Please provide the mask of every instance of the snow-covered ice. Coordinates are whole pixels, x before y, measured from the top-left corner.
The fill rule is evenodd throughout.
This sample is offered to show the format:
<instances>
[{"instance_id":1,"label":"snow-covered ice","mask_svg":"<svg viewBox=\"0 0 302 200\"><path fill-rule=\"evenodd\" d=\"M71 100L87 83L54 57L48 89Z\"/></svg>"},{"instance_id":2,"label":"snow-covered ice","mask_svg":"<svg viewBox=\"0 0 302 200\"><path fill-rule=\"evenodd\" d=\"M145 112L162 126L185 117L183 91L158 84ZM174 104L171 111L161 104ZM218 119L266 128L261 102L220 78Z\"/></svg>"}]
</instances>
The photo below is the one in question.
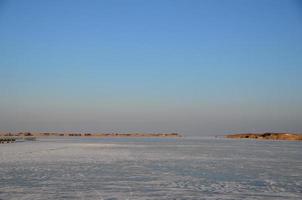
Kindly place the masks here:
<instances>
[{"instance_id":1,"label":"snow-covered ice","mask_svg":"<svg viewBox=\"0 0 302 200\"><path fill-rule=\"evenodd\" d=\"M0 200L14 199L23 200L44 199L192 199L287 199L297 200L302 198L302 142L274 141L242 140L235 140L219 138L188 138L178 139L156 138L151 139L145 138L111 139L46 139L33 142L24 142L0 145Z\"/></svg>"}]
</instances>

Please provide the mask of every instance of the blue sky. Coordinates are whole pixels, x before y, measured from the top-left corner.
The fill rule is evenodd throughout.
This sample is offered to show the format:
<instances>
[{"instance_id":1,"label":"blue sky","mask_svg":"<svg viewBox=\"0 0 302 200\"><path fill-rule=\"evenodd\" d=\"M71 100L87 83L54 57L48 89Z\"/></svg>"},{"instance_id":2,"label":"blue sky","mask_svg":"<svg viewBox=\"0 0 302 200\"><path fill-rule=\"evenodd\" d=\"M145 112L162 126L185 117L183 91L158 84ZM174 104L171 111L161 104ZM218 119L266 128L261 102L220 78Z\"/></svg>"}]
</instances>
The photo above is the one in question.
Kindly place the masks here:
<instances>
[{"instance_id":1,"label":"blue sky","mask_svg":"<svg viewBox=\"0 0 302 200\"><path fill-rule=\"evenodd\" d=\"M302 3L298 1L283 0L163 0L146 1L142 0L64 1L29 1L0 0L0 130L5 131L66 131L109 132L113 131L126 132L181 132L188 135L212 135L233 132L258 131L283 131L302 132Z\"/></svg>"}]
</instances>

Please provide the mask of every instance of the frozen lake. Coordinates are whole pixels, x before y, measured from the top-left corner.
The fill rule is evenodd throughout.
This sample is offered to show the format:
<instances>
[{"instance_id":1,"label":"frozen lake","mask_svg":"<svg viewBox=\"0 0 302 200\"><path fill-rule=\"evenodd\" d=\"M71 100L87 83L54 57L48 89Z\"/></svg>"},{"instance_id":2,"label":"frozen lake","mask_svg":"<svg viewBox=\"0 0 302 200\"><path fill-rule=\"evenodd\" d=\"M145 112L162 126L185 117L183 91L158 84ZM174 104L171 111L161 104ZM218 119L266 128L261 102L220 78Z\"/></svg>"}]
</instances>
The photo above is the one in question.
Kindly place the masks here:
<instances>
[{"instance_id":1,"label":"frozen lake","mask_svg":"<svg viewBox=\"0 0 302 200\"><path fill-rule=\"evenodd\" d=\"M193 138L169 139L155 138L151 139L143 138L138 139L130 138L126 139L117 138L113 139L48 139L32 142L23 142L11 144L0 144L0 200L14 199L18 200L51 199L169 199L266 199L282 200L287 199L298 200L302 199L302 142L245 140L235 140L219 138Z\"/></svg>"}]
</instances>

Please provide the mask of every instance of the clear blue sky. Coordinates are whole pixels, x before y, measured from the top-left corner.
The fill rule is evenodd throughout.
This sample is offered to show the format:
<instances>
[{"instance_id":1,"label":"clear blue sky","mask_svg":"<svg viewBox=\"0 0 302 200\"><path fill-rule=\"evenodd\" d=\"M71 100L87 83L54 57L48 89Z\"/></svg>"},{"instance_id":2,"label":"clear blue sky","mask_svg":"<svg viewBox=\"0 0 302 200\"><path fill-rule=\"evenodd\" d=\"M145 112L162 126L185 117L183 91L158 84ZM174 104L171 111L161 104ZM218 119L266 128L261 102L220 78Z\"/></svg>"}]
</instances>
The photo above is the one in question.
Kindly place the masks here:
<instances>
[{"instance_id":1,"label":"clear blue sky","mask_svg":"<svg viewBox=\"0 0 302 200\"><path fill-rule=\"evenodd\" d=\"M27 0L28 1L0 0L0 131L54 131L58 130L120 132L136 131L155 132L181 132L188 135L212 135L234 132L257 131L285 131L302 132L302 1L280 0L123 0L74 1L70 0L39 1Z\"/></svg>"}]
</instances>

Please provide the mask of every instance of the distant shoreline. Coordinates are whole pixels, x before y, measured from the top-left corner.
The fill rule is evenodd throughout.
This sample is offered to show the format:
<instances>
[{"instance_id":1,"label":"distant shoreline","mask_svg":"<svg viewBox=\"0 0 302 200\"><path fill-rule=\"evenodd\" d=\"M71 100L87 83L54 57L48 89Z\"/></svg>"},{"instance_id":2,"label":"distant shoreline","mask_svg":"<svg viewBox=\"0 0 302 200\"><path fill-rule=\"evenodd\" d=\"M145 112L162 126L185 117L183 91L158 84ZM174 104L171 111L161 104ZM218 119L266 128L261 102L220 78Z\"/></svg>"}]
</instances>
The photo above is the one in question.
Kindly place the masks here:
<instances>
[{"instance_id":1,"label":"distant shoreline","mask_svg":"<svg viewBox=\"0 0 302 200\"><path fill-rule=\"evenodd\" d=\"M178 133L89 133L69 132L19 132L17 133L0 133L0 136L5 137L5 136L20 137L27 137L46 138L58 137L67 138L74 137L93 138L127 138L125 137L134 138L158 138L156 137L165 138L178 138L183 136Z\"/></svg>"},{"instance_id":2,"label":"distant shoreline","mask_svg":"<svg viewBox=\"0 0 302 200\"><path fill-rule=\"evenodd\" d=\"M265 133L246 133L234 134L226 135L225 138L238 139L251 139L268 140L285 140L298 141L302 141L302 134L290 133L272 133L269 132Z\"/></svg>"}]
</instances>

